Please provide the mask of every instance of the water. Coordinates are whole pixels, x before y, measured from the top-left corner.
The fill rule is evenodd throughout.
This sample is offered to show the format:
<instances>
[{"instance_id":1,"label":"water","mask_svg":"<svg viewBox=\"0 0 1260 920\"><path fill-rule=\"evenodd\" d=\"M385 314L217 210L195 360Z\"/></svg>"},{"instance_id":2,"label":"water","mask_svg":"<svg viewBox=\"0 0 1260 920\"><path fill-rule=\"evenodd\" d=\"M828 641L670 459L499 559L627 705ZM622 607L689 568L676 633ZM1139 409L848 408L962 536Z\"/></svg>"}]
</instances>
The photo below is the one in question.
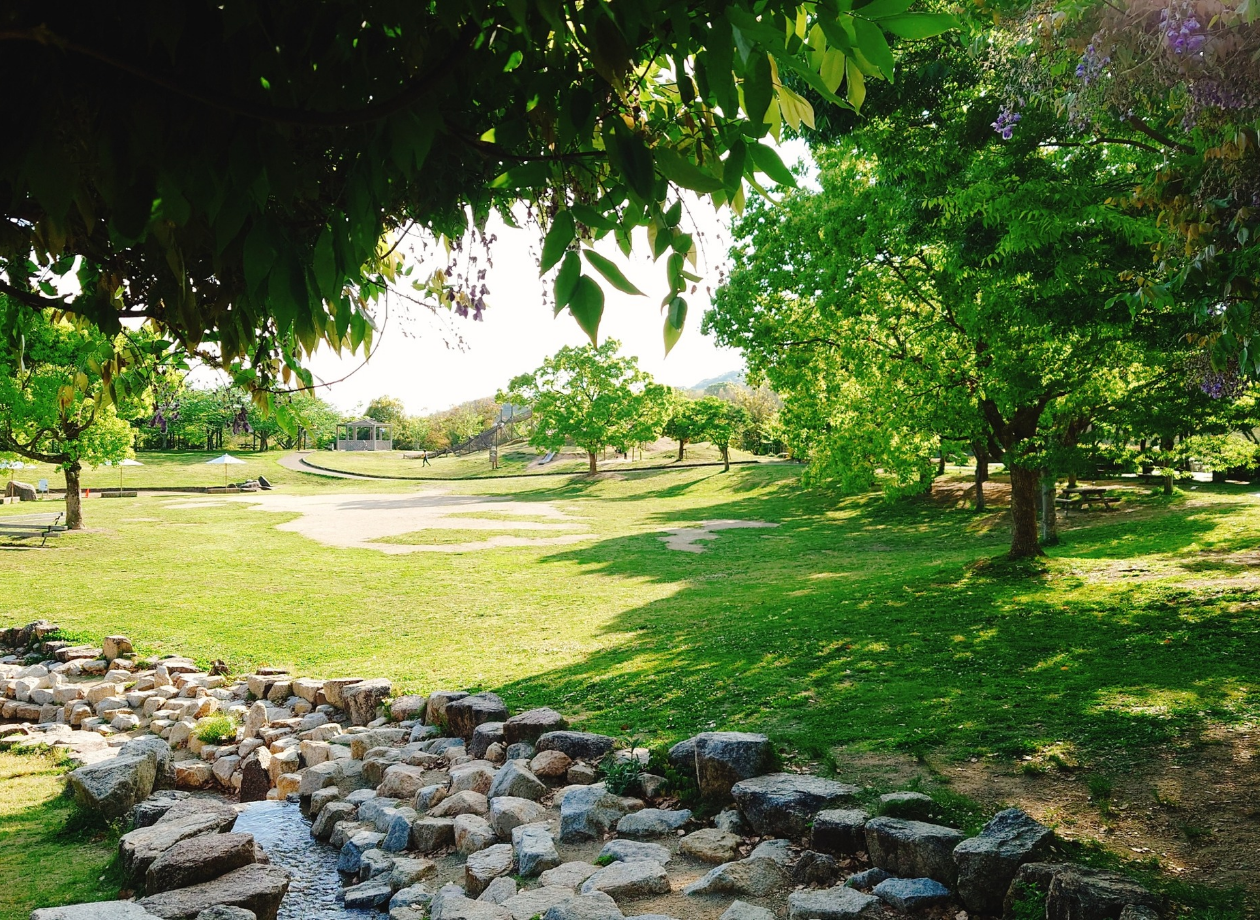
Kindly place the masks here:
<instances>
[{"instance_id":1,"label":"water","mask_svg":"<svg viewBox=\"0 0 1260 920\"><path fill-rule=\"evenodd\" d=\"M272 864L290 871L292 878L289 890L280 907L278 920L365 920L382 916L377 912L345 909L336 899L341 887L337 871L338 851L310 835L311 822L303 816L297 803L285 801L261 801L249 804L239 816L232 830L242 833L250 833L267 854Z\"/></svg>"}]
</instances>

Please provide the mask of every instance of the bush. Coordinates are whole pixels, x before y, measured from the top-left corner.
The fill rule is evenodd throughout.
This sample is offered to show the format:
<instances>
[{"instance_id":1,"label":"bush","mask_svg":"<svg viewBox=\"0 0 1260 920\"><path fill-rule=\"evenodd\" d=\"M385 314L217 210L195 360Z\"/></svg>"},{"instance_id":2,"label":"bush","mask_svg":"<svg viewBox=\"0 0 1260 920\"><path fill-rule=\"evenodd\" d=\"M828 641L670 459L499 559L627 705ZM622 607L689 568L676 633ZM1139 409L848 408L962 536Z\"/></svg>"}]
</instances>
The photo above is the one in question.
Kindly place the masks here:
<instances>
[{"instance_id":1,"label":"bush","mask_svg":"<svg viewBox=\"0 0 1260 920\"><path fill-rule=\"evenodd\" d=\"M644 767L640 762L632 758L625 760L615 761L610 755L601 765L601 771L608 791L615 795L625 795L637 785L639 776L643 771Z\"/></svg>"},{"instance_id":2,"label":"bush","mask_svg":"<svg viewBox=\"0 0 1260 920\"><path fill-rule=\"evenodd\" d=\"M194 736L203 743L217 745L235 741L237 729L237 724L233 718L225 714L215 715L199 721L193 731Z\"/></svg>"}]
</instances>

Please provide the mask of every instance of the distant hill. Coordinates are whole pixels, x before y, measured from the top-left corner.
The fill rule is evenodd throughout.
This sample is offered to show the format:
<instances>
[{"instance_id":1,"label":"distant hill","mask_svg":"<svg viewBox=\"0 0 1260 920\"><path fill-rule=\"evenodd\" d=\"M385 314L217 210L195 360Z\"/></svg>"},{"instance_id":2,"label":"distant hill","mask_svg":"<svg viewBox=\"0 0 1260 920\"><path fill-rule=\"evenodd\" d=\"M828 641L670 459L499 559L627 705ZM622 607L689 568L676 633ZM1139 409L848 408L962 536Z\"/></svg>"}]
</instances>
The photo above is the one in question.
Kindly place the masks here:
<instances>
[{"instance_id":1,"label":"distant hill","mask_svg":"<svg viewBox=\"0 0 1260 920\"><path fill-rule=\"evenodd\" d=\"M745 380L745 376L743 370L731 370L719 376L708 378L701 381L691 386L689 389L702 391L713 385L728 383L744 384Z\"/></svg>"}]
</instances>

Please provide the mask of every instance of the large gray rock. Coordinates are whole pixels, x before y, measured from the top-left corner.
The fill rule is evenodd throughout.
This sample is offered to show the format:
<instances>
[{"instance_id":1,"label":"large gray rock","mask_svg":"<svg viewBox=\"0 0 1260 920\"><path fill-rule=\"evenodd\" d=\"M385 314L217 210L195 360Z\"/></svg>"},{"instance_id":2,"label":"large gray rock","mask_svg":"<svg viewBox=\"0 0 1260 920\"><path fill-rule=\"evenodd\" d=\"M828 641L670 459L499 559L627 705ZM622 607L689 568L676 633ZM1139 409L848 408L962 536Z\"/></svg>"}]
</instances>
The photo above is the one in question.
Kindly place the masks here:
<instances>
[{"instance_id":1,"label":"large gray rock","mask_svg":"<svg viewBox=\"0 0 1260 920\"><path fill-rule=\"evenodd\" d=\"M811 830L811 845L813 849L823 852L844 855L853 855L866 849L865 825L871 816L863 809L828 809L820 812L815 816Z\"/></svg>"},{"instance_id":2,"label":"large gray rock","mask_svg":"<svg viewBox=\"0 0 1260 920\"><path fill-rule=\"evenodd\" d=\"M672 767L695 780L695 754L696 740L694 736L675 744L668 750L667 759Z\"/></svg>"},{"instance_id":3,"label":"large gray rock","mask_svg":"<svg viewBox=\"0 0 1260 920\"><path fill-rule=\"evenodd\" d=\"M1046 920L1118 920L1126 908L1144 908L1157 913L1163 909L1162 900L1143 886L1129 878L1114 873L1078 866L1071 866L1056 873L1050 883L1046 899Z\"/></svg>"},{"instance_id":4,"label":"large gray rock","mask_svg":"<svg viewBox=\"0 0 1260 920\"><path fill-rule=\"evenodd\" d=\"M466 790L446 797L439 804L429 809L429 816L440 818L446 817L453 818L461 814L471 814L486 815L489 810L489 803L485 795L471 790Z\"/></svg>"},{"instance_id":5,"label":"large gray rock","mask_svg":"<svg viewBox=\"0 0 1260 920\"><path fill-rule=\"evenodd\" d=\"M879 898L859 892L854 889L841 886L827 889L794 891L789 897L789 920L863 920L879 916L881 902Z\"/></svg>"},{"instance_id":6,"label":"large gray rock","mask_svg":"<svg viewBox=\"0 0 1260 920\"><path fill-rule=\"evenodd\" d=\"M561 730L548 732L540 735L535 746L539 752L551 750L560 751L575 760L597 761L611 751L614 745L614 739L608 736L583 732Z\"/></svg>"},{"instance_id":7,"label":"large gray rock","mask_svg":"<svg viewBox=\"0 0 1260 920\"><path fill-rule=\"evenodd\" d=\"M175 776L172 750L168 742L157 736L150 734L135 738L123 744L119 751L119 755L143 755L152 759L156 771L154 789L173 789Z\"/></svg>"},{"instance_id":8,"label":"large gray rock","mask_svg":"<svg viewBox=\"0 0 1260 920\"><path fill-rule=\"evenodd\" d=\"M458 816L454 820L454 834L456 849L461 855L469 855L489 847L496 842L497 837L487 820L482 816L467 814Z\"/></svg>"},{"instance_id":9,"label":"large gray rock","mask_svg":"<svg viewBox=\"0 0 1260 920\"><path fill-rule=\"evenodd\" d=\"M584 882L580 890L583 895L601 891L616 900L633 899L668 893L670 889L670 883L664 867L661 863L653 860L636 859L628 861L617 861L601 869Z\"/></svg>"},{"instance_id":10,"label":"large gray rock","mask_svg":"<svg viewBox=\"0 0 1260 920\"><path fill-rule=\"evenodd\" d=\"M546 814L546 809L536 802L527 799L510 796L500 796L490 801L489 823L498 837L504 840L511 839L513 830L518 826L531 824L541 821Z\"/></svg>"},{"instance_id":11,"label":"large gray rock","mask_svg":"<svg viewBox=\"0 0 1260 920\"><path fill-rule=\"evenodd\" d=\"M478 897L479 901L487 901L495 904L502 905L518 893L518 887L515 879L507 876L501 876L492 880Z\"/></svg>"},{"instance_id":12,"label":"large gray rock","mask_svg":"<svg viewBox=\"0 0 1260 920\"><path fill-rule=\"evenodd\" d=\"M929 795L912 791L899 791L881 795L879 799L879 814L883 816L930 822L936 817L936 804Z\"/></svg>"},{"instance_id":13,"label":"large gray rock","mask_svg":"<svg viewBox=\"0 0 1260 920\"><path fill-rule=\"evenodd\" d=\"M514 864L513 847L509 844L497 844L470 855L465 864L465 888L469 896L475 897L480 894L493 879L511 874Z\"/></svg>"},{"instance_id":14,"label":"large gray rock","mask_svg":"<svg viewBox=\"0 0 1260 920\"><path fill-rule=\"evenodd\" d=\"M540 917L553 907L564 903L574 897L574 892L570 889L558 887L544 887L519 892L501 903L510 910L515 920L530 920L535 917Z\"/></svg>"},{"instance_id":15,"label":"large gray rock","mask_svg":"<svg viewBox=\"0 0 1260 920\"><path fill-rule=\"evenodd\" d=\"M237 812L231 804L216 797L204 796L192 796L175 802L158 820L157 824L180 822L193 818L212 820L217 831L224 832L230 830L235 823Z\"/></svg>"},{"instance_id":16,"label":"large gray rock","mask_svg":"<svg viewBox=\"0 0 1260 920\"><path fill-rule=\"evenodd\" d=\"M766 735L752 733L723 731L701 733L694 738L695 773L700 793L704 798L725 800L730 798L731 787L737 782L769 773L774 769L776 761L774 749Z\"/></svg>"},{"instance_id":17,"label":"large gray rock","mask_svg":"<svg viewBox=\"0 0 1260 920\"><path fill-rule=\"evenodd\" d=\"M411 840L413 848L422 854L431 853L443 848L454 844L454 820L450 818L442 818L426 817L416 819L411 825Z\"/></svg>"},{"instance_id":18,"label":"large gray rock","mask_svg":"<svg viewBox=\"0 0 1260 920\"><path fill-rule=\"evenodd\" d=\"M122 836L119 842L119 854L124 876L133 884L139 884L144 880L150 866L161 856L180 842L200 835L217 832L222 827L222 818L211 811L201 815L192 815L172 820L164 819L149 827L134 830Z\"/></svg>"},{"instance_id":19,"label":"large gray rock","mask_svg":"<svg viewBox=\"0 0 1260 920\"><path fill-rule=\"evenodd\" d=\"M500 796L508 796L533 800L541 799L548 792L548 787L532 773L522 761L513 761L505 764L496 774L486 797L492 800Z\"/></svg>"},{"instance_id":20,"label":"large gray rock","mask_svg":"<svg viewBox=\"0 0 1260 920\"><path fill-rule=\"evenodd\" d=\"M391 719L396 722L422 720L427 709L428 697L417 695L404 695L391 700L390 711Z\"/></svg>"},{"instance_id":21,"label":"large gray rock","mask_svg":"<svg viewBox=\"0 0 1260 920\"><path fill-rule=\"evenodd\" d=\"M442 727L446 725L446 708L450 703L468 696L467 692L457 691L437 691L429 695L424 716L424 721L426 725Z\"/></svg>"},{"instance_id":22,"label":"large gray rock","mask_svg":"<svg viewBox=\"0 0 1260 920\"><path fill-rule=\"evenodd\" d=\"M357 875L362 867L363 856L367 851L377 848L383 839L383 834L374 831L360 830L344 843L340 850L337 866L338 872L348 875Z\"/></svg>"},{"instance_id":23,"label":"large gray rock","mask_svg":"<svg viewBox=\"0 0 1260 920\"><path fill-rule=\"evenodd\" d=\"M702 828L681 839L679 849L681 854L706 863L719 864L730 862L736 859L740 842L740 837L717 828Z\"/></svg>"},{"instance_id":24,"label":"large gray rock","mask_svg":"<svg viewBox=\"0 0 1260 920\"><path fill-rule=\"evenodd\" d=\"M380 910L389 904L393 894L387 878L373 878L358 885L349 887L344 890L344 905L347 910Z\"/></svg>"},{"instance_id":25,"label":"large gray rock","mask_svg":"<svg viewBox=\"0 0 1260 920\"><path fill-rule=\"evenodd\" d=\"M111 902L96 902L34 910L30 915L30 920L154 920L155 916L134 902L115 901Z\"/></svg>"},{"instance_id":26,"label":"large gray rock","mask_svg":"<svg viewBox=\"0 0 1260 920\"><path fill-rule=\"evenodd\" d=\"M561 821L560 840L565 843L602 838L625 814L632 810L631 801L609 793L603 782L591 785L570 788L565 794L561 804Z\"/></svg>"},{"instance_id":27,"label":"large gray rock","mask_svg":"<svg viewBox=\"0 0 1260 920\"><path fill-rule=\"evenodd\" d=\"M326 841L330 838L337 823L344 821L351 821L356 817L357 807L351 803L343 801L333 801L322 808L312 824L311 833L317 840Z\"/></svg>"},{"instance_id":28,"label":"large gray rock","mask_svg":"<svg viewBox=\"0 0 1260 920\"><path fill-rule=\"evenodd\" d=\"M152 794L133 809L130 816L131 825L134 829L150 826L158 821L175 804L190 797L187 791L164 790Z\"/></svg>"},{"instance_id":29,"label":"large gray rock","mask_svg":"<svg viewBox=\"0 0 1260 920\"><path fill-rule=\"evenodd\" d=\"M566 887L575 891L583 882L597 871L598 867L586 862L573 861L563 863L557 867L542 873L538 879L543 886L553 886Z\"/></svg>"},{"instance_id":30,"label":"large gray rock","mask_svg":"<svg viewBox=\"0 0 1260 920\"><path fill-rule=\"evenodd\" d=\"M607 842L599 854L599 859L610 859L614 861L650 861L665 865L671 860L671 853L666 847L652 843L621 839L615 839Z\"/></svg>"},{"instance_id":31,"label":"large gray rock","mask_svg":"<svg viewBox=\"0 0 1260 920\"><path fill-rule=\"evenodd\" d=\"M403 763L396 763L386 768L378 788L378 793L382 796L401 800L412 799L418 791L433 782L435 772L424 768Z\"/></svg>"},{"instance_id":32,"label":"large gray rock","mask_svg":"<svg viewBox=\"0 0 1260 920\"><path fill-rule=\"evenodd\" d=\"M259 920L276 920L278 909L290 883L290 874L281 868L264 864L253 864L232 871L212 881L147 897L137 902L151 913L167 920L194 920L202 911L217 905L236 906L252 911Z\"/></svg>"},{"instance_id":33,"label":"large gray rock","mask_svg":"<svg viewBox=\"0 0 1260 920\"><path fill-rule=\"evenodd\" d=\"M907 879L893 878L882 881L873 888L873 894L898 910L911 912L946 903L950 897L950 890L935 880L924 878Z\"/></svg>"},{"instance_id":34,"label":"large gray rock","mask_svg":"<svg viewBox=\"0 0 1260 920\"><path fill-rule=\"evenodd\" d=\"M893 818L877 817L868 821L865 827L868 854L873 864L903 878L930 878L949 886L954 885L957 877L957 867L951 854L965 836L961 831L939 825Z\"/></svg>"},{"instance_id":35,"label":"large gray rock","mask_svg":"<svg viewBox=\"0 0 1260 920\"><path fill-rule=\"evenodd\" d=\"M717 866L700 879L684 888L684 893L692 896L728 894L756 897L764 897L790 886L792 881L784 866L770 858L748 858Z\"/></svg>"},{"instance_id":36,"label":"large gray rock","mask_svg":"<svg viewBox=\"0 0 1260 920\"><path fill-rule=\"evenodd\" d=\"M210 881L228 872L255 862L255 847L253 835L245 833L204 833L178 842L151 863L145 875L145 890L149 895Z\"/></svg>"},{"instance_id":37,"label":"large gray rock","mask_svg":"<svg viewBox=\"0 0 1260 920\"><path fill-rule=\"evenodd\" d=\"M672 836L690 820L693 813L689 810L669 810L649 808L627 815L619 820L616 831L622 836L638 838L654 838Z\"/></svg>"},{"instance_id":38,"label":"large gray rock","mask_svg":"<svg viewBox=\"0 0 1260 920\"><path fill-rule=\"evenodd\" d=\"M735 900L720 917L719 920L776 920L775 913L765 908L756 906L740 900Z\"/></svg>"},{"instance_id":39,"label":"large gray rock","mask_svg":"<svg viewBox=\"0 0 1260 920\"><path fill-rule=\"evenodd\" d=\"M470 742L477 726L487 722L504 722L508 715L506 706L502 699L492 692L483 692L449 702L445 709L446 722L449 733Z\"/></svg>"},{"instance_id":40,"label":"large gray rock","mask_svg":"<svg viewBox=\"0 0 1260 920\"><path fill-rule=\"evenodd\" d=\"M488 721L478 724L475 728L467 747L468 753L475 758L485 758L492 744L504 744L503 722Z\"/></svg>"},{"instance_id":41,"label":"large gray rock","mask_svg":"<svg viewBox=\"0 0 1260 920\"><path fill-rule=\"evenodd\" d=\"M531 877L560 866L560 860L551 832L546 826L537 824L527 824L514 827L511 832L511 838L519 874L524 877Z\"/></svg>"},{"instance_id":42,"label":"large gray rock","mask_svg":"<svg viewBox=\"0 0 1260 920\"><path fill-rule=\"evenodd\" d=\"M200 912L195 920L257 920L257 915L252 911L243 908L224 905L216 905Z\"/></svg>"},{"instance_id":43,"label":"large gray rock","mask_svg":"<svg viewBox=\"0 0 1260 920\"><path fill-rule=\"evenodd\" d=\"M788 774L778 773L743 780L733 786L731 792L745 817L758 834L800 839L808 835L810 822L818 812L841 803L852 801L859 791L858 787L804 774Z\"/></svg>"},{"instance_id":44,"label":"large gray rock","mask_svg":"<svg viewBox=\"0 0 1260 920\"><path fill-rule=\"evenodd\" d=\"M139 802L148 797L153 790L157 774L157 765L153 757L143 753L120 754L115 757L76 769L68 775L68 783L78 804L100 815L108 821L118 820L126 816Z\"/></svg>"},{"instance_id":45,"label":"large gray rock","mask_svg":"<svg viewBox=\"0 0 1260 920\"><path fill-rule=\"evenodd\" d=\"M578 895L551 908L544 914L542 920L624 920L624 916L612 898L599 891L590 894Z\"/></svg>"},{"instance_id":46,"label":"large gray rock","mask_svg":"<svg viewBox=\"0 0 1260 920\"><path fill-rule=\"evenodd\" d=\"M525 742L532 745L545 733L564 730L568 727L568 723L561 714L550 708L535 708L519 714L506 720L503 725L504 740L507 745Z\"/></svg>"},{"instance_id":47,"label":"large gray rock","mask_svg":"<svg viewBox=\"0 0 1260 920\"><path fill-rule=\"evenodd\" d=\"M1053 832L1020 810L1014 808L1001 811L986 825L978 836L963 841L953 850L953 859L958 869L957 882L958 893L968 910L974 913L995 914L1001 911L1004 897L1021 865L1039 860L1047 854L1053 840Z\"/></svg>"},{"instance_id":48,"label":"large gray rock","mask_svg":"<svg viewBox=\"0 0 1260 920\"><path fill-rule=\"evenodd\" d=\"M341 696L346 710L354 725L366 725L377 718L377 708L390 695L392 687L389 680L382 678L359 681L341 689Z\"/></svg>"}]
</instances>

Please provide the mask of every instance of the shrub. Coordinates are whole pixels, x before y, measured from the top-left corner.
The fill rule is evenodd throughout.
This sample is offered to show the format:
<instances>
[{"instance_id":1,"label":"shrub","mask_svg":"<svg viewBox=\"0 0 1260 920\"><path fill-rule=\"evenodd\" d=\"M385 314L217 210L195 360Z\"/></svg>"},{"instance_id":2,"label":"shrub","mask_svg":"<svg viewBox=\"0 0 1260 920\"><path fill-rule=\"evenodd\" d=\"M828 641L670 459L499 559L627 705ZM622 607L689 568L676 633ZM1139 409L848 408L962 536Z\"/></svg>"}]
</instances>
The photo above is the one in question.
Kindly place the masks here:
<instances>
[{"instance_id":1,"label":"shrub","mask_svg":"<svg viewBox=\"0 0 1260 920\"><path fill-rule=\"evenodd\" d=\"M235 740L237 728L235 720L226 714L221 714L201 719L192 732L202 743L219 745Z\"/></svg>"},{"instance_id":2,"label":"shrub","mask_svg":"<svg viewBox=\"0 0 1260 920\"><path fill-rule=\"evenodd\" d=\"M624 760L614 760L610 755L601 765L601 771L608 791L615 795L624 795L633 789L638 782L638 777L645 767L637 760L632 758Z\"/></svg>"}]
</instances>

